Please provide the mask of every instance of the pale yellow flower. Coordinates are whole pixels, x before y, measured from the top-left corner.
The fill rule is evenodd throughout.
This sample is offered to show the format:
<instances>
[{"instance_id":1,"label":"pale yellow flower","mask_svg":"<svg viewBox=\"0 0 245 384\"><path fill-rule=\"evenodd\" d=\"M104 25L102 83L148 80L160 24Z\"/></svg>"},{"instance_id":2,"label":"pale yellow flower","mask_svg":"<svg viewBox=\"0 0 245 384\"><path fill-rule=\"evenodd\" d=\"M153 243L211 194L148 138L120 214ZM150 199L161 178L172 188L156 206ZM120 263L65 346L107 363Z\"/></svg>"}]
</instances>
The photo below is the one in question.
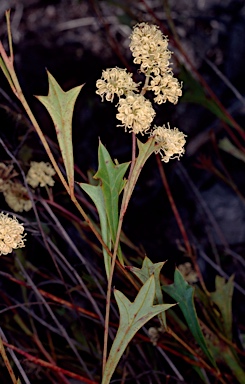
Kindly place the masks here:
<instances>
[{"instance_id":1,"label":"pale yellow flower","mask_svg":"<svg viewBox=\"0 0 245 384\"><path fill-rule=\"evenodd\" d=\"M55 174L56 173L52 166L48 163L42 162L35 162L33 161L29 170L26 179L28 184L35 188L39 185L42 187L48 186L52 186L54 185L54 181L52 178Z\"/></svg>"},{"instance_id":2,"label":"pale yellow flower","mask_svg":"<svg viewBox=\"0 0 245 384\"><path fill-rule=\"evenodd\" d=\"M184 146L186 141L185 139L186 135L184 134L176 128L172 129L171 130L168 124L168 128L164 125L159 127L155 126L153 130L150 134L150 136L154 137L155 141L159 148L154 153L160 153L161 156L161 160L167 163L170 159L179 158L185 153Z\"/></svg>"},{"instance_id":3,"label":"pale yellow flower","mask_svg":"<svg viewBox=\"0 0 245 384\"><path fill-rule=\"evenodd\" d=\"M194 269L193 270L192 266L190 262L185 262L184 264L180 264L178 267L179 270L183 276L186 281L190 284L196 283L198 280L198 276Z\"/></svg>"},{"instance_id":4,"label":"pale yellow flower","mask_svg":"<svg viewBox=\"0 0 245 384\"><path fill-rule=\"evenodd\" d=\"M21 248L25 246L24 241L25 234L22 233L24 233L24 229L23 225L19 223L15 217L13 218L8 217L8 214L4 214L4 212L0 213L0 255L5 255L12 252L13 250L14 249Z\"/></svg>"},{"instance_id":5,"label":"pale yellow flower","mask_svg":"<svg viewBox=\"0 0 245 384\"><path fill-rule=\"evenodd\" d=\"M144 73L149 75L152 71L155 75L159 75L160 73L164 74L170 71L169 64L169 60L171 56L171 53L168 49L168 39L163 35L158 26L154 25L150 25L143 22L135 26L132 33L130 37L131 41L129 46L131 51L134 58L134 63L140 65L140 70Z\"/></svg>"},{"instance_id":6,"label":"pale yellow flower","mask_svg":"<svg viewBox=\"0 0 245 384\"><path fill-rule=\"evenodd\" d=\"M22 183L9 181L7 184L7 188L3 192L6 202L9 206L12 209L16 212L18 212L29 211L32 207L32 203L28 195L27 189L21 184Z\"/></svg>"},{"instance_id":7,"label":"pale yellow flower","mask_svg":"<svg viewBox=\"0 0 245 384\"><path fill-rule=\"evenodd\" d=\"M8 187L8 181L12 178L17 176L19 174L13 169L13 165L7 165L3 163L0 163L0 192L4 192Z\"/></svg>"},{"instance_id":8,"label":"pale yellow flower","mask_svg":"<svg viewBox=\"0 0 245 384\"><path fill-rule=\"evenodd\" d=\"M103 102L104 94L106 100L112 102L115 94L120 98L122 95L126 95L130 92L137 91L138 84L135 83L132 78L132 74L127 72L126 69L116 68L111 68L107 69L102 72L102 78L96 81L96 85L98 89L96 92L96 94L100 95Z\"/></svg>"},{"instance_id":9,"label":"pale yellow flower","mask_svg":"<svg viewBox=\"0 0 245 384\"><path fill-rule=\"evenodd\" d=\"M126 132L128 128L129 132L133 132L136 134L140 133L143 134L149 129L155 115L155 112L150 101L146 99L143 95L137 94L132 93L125 98L121 98L118 103L117 107L118 107L117 119L121 120L122 124L117 126L124 126Z\"/></svg>"},{"instance_id":10,"label":"pale yellow flower","mask_svg":"<svg viewBox=\"0 0 245 384\"><path fill-rule=\"evenodd\" d=\"M155 77L151 80L149 89L153 91L154 92L156 96L154 99L155 102L159 104L165 103L167 100L175 105L178 101L178 97L182 96L181 84L179 83L177 79L173 77L172 73L168 73L163 76L159 75Z\"/></svg>"}]
</instances>

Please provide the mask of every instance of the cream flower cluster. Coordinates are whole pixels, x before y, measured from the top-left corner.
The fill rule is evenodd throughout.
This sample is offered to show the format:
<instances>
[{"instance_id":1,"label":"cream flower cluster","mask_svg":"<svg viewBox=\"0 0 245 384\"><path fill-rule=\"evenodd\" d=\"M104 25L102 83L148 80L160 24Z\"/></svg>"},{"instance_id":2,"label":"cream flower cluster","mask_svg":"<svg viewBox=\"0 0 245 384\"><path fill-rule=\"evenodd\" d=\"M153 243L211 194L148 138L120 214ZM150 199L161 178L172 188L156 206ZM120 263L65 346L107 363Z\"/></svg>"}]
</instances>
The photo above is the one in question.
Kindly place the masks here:
<instances>
[{"instance_id":1,"label":"cream flower cluster","mask_svg":"<svg viewBox=\"0 0 245 384\"><path fill-rule=\"evenodd\" d=\"M150 25L143 22L135 26L132 33L130 37L131 41L129 46L131 51L134 58L134 63L140 65L140 70L147 75L154 72L154 75L165 74L166 72L170 72L169 65L169 60L171 56L171 53L168 49L168 39L164 37L157 25Z\"/></svg>"},{"instance_id":2,"label":"cream flower cluster","mask_svg":"<svg viewBox=\"0 0 245 384\"><path fill-rule=\"evenodd\" d=\"M33 161L32 163L31 161L31 166L27 174L27 178L26 179L28 184L35 188L39 185L42 187L48 186L52 186L54 185L54 181L51 177L55 175L55 171L53 168L49 163L41 162L37 162Z\"/></svg>"},{"instance_id":3,"label":"cream flower cluster","mask_svg":"<svg viewBox=\"0 0 245 384\"><path fill-rule=\"evenodd\" d=\"M4 212L0 213L0 255L7 255L7 254L12 252L13 250L14 249L21 248L25 246L24 241L25 234L24 233L24 229L23 225L19 223L15 217L13 218L8 217L8 214L4 214Z\"/></svg>"},{"instance_id":4,"label":"cream flower cluster","mask_svg":"<svg viewBox=\"0 0 245 384\"><path fill-rule=\"evenodd\" d=\"M154 99L155 102L159 104L165 103L167 100L175 105L178 101L178 97L182 96L182 91L179 84L178 80L168 73L164 76L159 75L155 77L151 80L151 87L150 85L151 90L155 93L156 97Z\"/></svg>"},{"instance_id":5,"label":"cream flower cluster","mask_svg":"<svg viewBox=\"0 0 245 384\"><path fill-rule=\"evenodd\" d=\"M134 57L134 63L140 64L140 70L146 75L150 76L150 83L149 90L153 91L155 95L154 101L159 104L165 103L167 100L172 103L176 104L178 100L178 97L182 95L181 85L175 77L174 79L169 60L171 57L171 53L168 49L168 40L161 32L158 26L145 23L140 23L135 26L131 36L130 48Z\"/></svg>"},{"instance_id":6,"label":"cream flower cluster","mask_svg":"<svg viewBox=\"0 0 245 384\"><path fill-rule=\"evenodd\" d=\"M28 195L28 192L26 188L20 183L16 181L15 182L11 181L10 180L7 184L7 189L3 192L6 202L9 206L12 209L16 212L18 212L29 211L32 207L32 203Z\"/></svg>"},{"instance_id":7,"label":"cream flower cluster","mask_svg":"<svg viewBox=\"0 0 245 384\"><path fill-rule=\"evenodd\" d=\"M0 190L3 194L6 202L10 208L17 212L29 211L32 207L32 203L29 198L27 189L19 182L12 180L19 174L14 170L13 165L7 165L3 163L0 163Z\"/></svg>"},{"instance_id":8,"label":"cream flower cluster","mask_svg":"<svg viewBox=\"0 0 245 384\"><path fill-rule=\"evenodd\" d=\"M115 116L122 121L122 126L126 127L125 128L125 132L128 128L130 132L134 132L136 134L140 133L143 134L149 129L152 122L155 116L155 112L150 101L146 99L143 95L139 94L131 94L125 97L120 99L118 105L118 114Z\"/></svg>"},{"instance_id":9,"label":"cream flower cluster","mask_svg":"<svg viewBox=\"0 0 245 384\"><path fill-rule=\"evenodd\" d=\"M138 89L139 85L134 82L131 75L125 69L111 68L103 71L101 79L96 82L97 89L96 93L101 96L102 100L113 101L116 94L119 99L117 106L118 112L115 117L122 122L118 126L124 127L126 131L132 132L135 134L145 134L151 127L152 122L155 116L155 112L150 101L144 97L146 91L151 91L155 94L154 102L160 104L164 103L168 101L174 104L178 103L178 99L182 94L181 85L173 75L170 65L171 52L168 49L168 39L163 35L158 26L145 23L140 23L135 26L130 37L130 49L134 58L134 63L140 65L140 71L145 74L146 78L140 94ZM176 128L172 129L163 125L162 127L156 127L150 132L150 136L155 138L156 146L156 153L160 153L162 161L167 162L171 159L178 158L184 154L185 135Z\"/></svg>"},{"instance_id":10,"label":"cream flower cluster","mask_svg":"<svg viewBox=\"0 0 245 384\"><path fill-rule=\"evenodd\" d=\"M18 181L12 179L17 176L17 172L13 169L13 165L5 165L4 163L0 163L0 190L3 194L6 202L10 208L17 212L29 211L32 207L32 202L28 194L28 190ZM31 162L31 166L28 172L26 179L29 185L30 185L34 188L39 185L43 187L47 185L52 186L54 185L54 181L51 176L54 176L55 172L51 165L49 163L41 162Z\"/></svg>"},{"instance_id":11,"label":"cream flower cluster","mask_svg":"<svg viewBox=\"0 0 245 384\"><path fill-rule=\"evenodd\" d=\"M120 98L122 96L132 92L137 91L138 84L135 83L132 78L132 74L128 73L126 69L122 69L117 67L107 69L102 72L102 78L96 81L96 85L98 89L96 92L96 94L100 95L103 102L104 94L106 100L112 102L115 94Z\"/></svg>"},{"instance_id":12,"label":"cream flower cluster","mask_svg":"<svg viewBox=\"0 0 245 384\"><path fill-rule=\"evenodd\" d=\"M159 148L154 153L160 153L161 157L161 160L167 163L170 159L179 158L185 153L184 146L186 141L185 139L186 135L185 135L180 131L176 128L172 129L171 130L168 124L168 128L165 125L161 126L155 126L150 134L150 136L154 137L156 142Z\"/></svg>"}]
</instances>

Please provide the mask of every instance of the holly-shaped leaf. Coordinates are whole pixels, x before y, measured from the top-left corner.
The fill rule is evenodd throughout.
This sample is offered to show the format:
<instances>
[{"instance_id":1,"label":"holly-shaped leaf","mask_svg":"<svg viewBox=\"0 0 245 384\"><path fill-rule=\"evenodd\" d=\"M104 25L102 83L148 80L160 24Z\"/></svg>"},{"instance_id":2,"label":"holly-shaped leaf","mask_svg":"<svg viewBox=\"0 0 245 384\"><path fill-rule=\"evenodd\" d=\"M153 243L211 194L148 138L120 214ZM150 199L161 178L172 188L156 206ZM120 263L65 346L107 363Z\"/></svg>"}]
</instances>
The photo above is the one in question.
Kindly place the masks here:
<instances>
[{"instance_id":1,"label":"holly-shaped leaf","mask_svg":"<svg viewBox=\"0 0 245 384\"><path fill-rule=\"evenodd\" d=\"M114 290L114 294L119 308L120 316L120 321L118 330L109 354L108 360L107 360L103 377L102 384L109 384L113 373L122 355L130 341L140 328L145 325L145 323L155 316L173 306L173 304L167 304L153 305L155 294L155 280L153 274L141 288L134 302L130 302L126 296L121 292L117 290Z\"/></svg>"},{"instance_id":2,"label":"holly-shaped leaf","mask_svg":"<svg viewBox=\"0 0 245 384\"><path fill-rule=\"evenodd\" d=\"M224 277L216 276L215 282L216 290L210 294L212 301L216 304L220 311L222 318L221 324L223 329L221 329L222 332L231 342L232 338L232 298L234 287L234 275L232 275L226 284Z\"/></svg>"},{"instance_id":3,"label":"holly-shaped leaf","mask_svg":"<svg viewBox=\"0 0 245 384\"><path fill-rule=\"evenodd\" d=\"M88 194L93 201L97 209L99 216L100 223L101 229L101 235L103 240L110 250L111 248L111 240L110 231L107 219L105 202L101 186L99 185L95 186L84 183L79 183L80 187ZM104 261L107 278L108 279L110 271L111 262L111 258L104 247L103 246L103 251Z\"/></svg>"},{"instance_id":4,"label":"holly-shaped leaf","mask_svg":"<svg viewBox=\"0 0 245 384\"><path fill-rule=\"evenodd\" d=\"M163 291L170 295L173 299L177 301L182 312L184 316L188 326L194 337L196 341L199 345L212 364L216 367L216 363L212 355L207 347L203 334L199 324L197 315L194 303L194 288L187 283L179 270L176 268L174 276L174 284L166 286L162 286Z\"/></svg>"},{"instance_id":5,"label":"holly-shaped leaf","mask_svg":"<svg viewBox=\"0 0 245 384\"><path fill-rule=\"evenodd\" d=\"M36 96L41 103L45 106L49 113L53 121L55 128L59 145L67 174L68 182L70 190L72 194L74 187L74 163L73 156L72 133L72 119L74 107L75 102L80 91L83 85L74 88L66 92L64 92L51 74L47 71L48 77L49 87L49 91L47 96Z\"/></svg>"},{"instance_id":6,"label":"holly-shaped leaf","mask_svg":"<svg viewBox=\"0 0 245 384\"><path fill-rule=\"evenodd\" d=\"M125 185L126 181L124 178L125 173L130 163L114 164L107 149L103 145L100 141L99 143L98 157L99 159L99 165L97 173L94 176L95 179L99 179L101 183L101 187L104 199L107 218L110 231L111 237L113 244L115 243L118 225L119 215L119 196ZM123 261L121 250L119 246L118 251L118 257L122 265Z\"/></svg>"},{"instance_id":7,"label":"holly-shaped leaf","mask_svg":"<svg viewBox=\"0 0 245 384\"><path fill-rule=\"evenodd\" d=\"M151 261L146 255L145 257L141 269L132 266L126 267L137 276L143 284L148 280L150 276L154 275L155 283L155 300L156 304L163 304L163 296L161 287L160 282L160 272L165 262L153 263ZM158 316L161 324L166 330L166 316L165 312L161 312Z\"/></svg>"}]
</instances>

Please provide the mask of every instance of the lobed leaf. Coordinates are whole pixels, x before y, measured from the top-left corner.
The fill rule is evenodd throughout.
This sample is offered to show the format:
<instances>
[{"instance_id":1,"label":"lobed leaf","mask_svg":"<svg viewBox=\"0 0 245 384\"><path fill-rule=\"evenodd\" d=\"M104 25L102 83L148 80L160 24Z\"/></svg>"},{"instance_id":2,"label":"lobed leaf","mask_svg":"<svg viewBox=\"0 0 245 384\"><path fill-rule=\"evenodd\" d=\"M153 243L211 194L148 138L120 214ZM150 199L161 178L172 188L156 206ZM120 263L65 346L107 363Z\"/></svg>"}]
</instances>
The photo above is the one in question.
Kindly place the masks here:
<instances>
[{"instance_id":1,"label":"lobed leaf","mask_svg":"<svg viewBox=\"0 0 245 384\"><path fill-rule=\"evenodd\" d=\"M141 269L132 266L126 267L137 276L143 284L147 281L152 274L154 275L155 285L155 302L158 304L163 304L163 296L160 283L160 279L159 277L161 269L165 263L166 262L152 263L151 261L146 255L145 257ZM158 315L161 324L166 330L166 316L165 312L163 312Z\"/></svg>"},{"instance_id":2,"label":"lobed leaf","mask_svg":"<svg viewBox=\"0 0 245 384\"><path fill-rule=\"evenodd\" d=\"M234 275L232 275L226 284L225 279L220 276L216 276L215 282L216 290L210 294L212 301L216 304L220 311L222 318L222 330L225 336L231 341L232 339L232 298L234 287Z\"/></svg>"},{"instance_id":3,"label":"lobed leaf","mask_svg":"<svg viewBox=\"0 0 245 384\"><path fill-rule=\"evenodd\" d=\"M118 330L110 351L110 353L106 364L102 382L102 384L109 384L111 378L122 355L130 341L139 329L148 321L155 316L173 306L175 304L167 304L153 305L155 294L155 280L153 274L143 285L138 293L134 302L130 302L126 296L121 292L117 290L114 290L114 294L119 308L120 316L120 321Z\"/></svg>"},{"instance_id":4,"label":"lobed leaf","mask_svg":"<svg viewBox=\"0 0 245 384\"><path fill-rule=\"evenodd\" d=\"M74 108L75 102L81 89L83 85L74 88L66 92L63 91L57 82L51 74L47 71L48 77L49 87L49 91L47 96L36 96L41 103L45 106L49 113L53 121L55 128L59 145L64 163L67 175L69 187L72 195L74 188L74 163L73 156L72 133L72 119Z\"/></svg>"}]
</instances>

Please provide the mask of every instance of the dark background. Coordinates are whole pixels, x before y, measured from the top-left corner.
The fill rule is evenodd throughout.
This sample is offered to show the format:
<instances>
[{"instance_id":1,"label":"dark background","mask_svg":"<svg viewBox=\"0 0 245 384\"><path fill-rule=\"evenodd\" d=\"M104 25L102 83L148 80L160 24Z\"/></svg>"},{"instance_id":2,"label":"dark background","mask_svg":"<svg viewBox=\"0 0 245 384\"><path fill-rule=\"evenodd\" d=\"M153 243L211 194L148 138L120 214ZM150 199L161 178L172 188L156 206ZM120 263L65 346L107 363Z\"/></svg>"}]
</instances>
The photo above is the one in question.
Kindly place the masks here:
<instances>
[{"instance_id":1,"label":"dark background","mask_svg":"<svg viewBox=\"0 0 245 384\"><path fill-rule=\"evenodd\" d=\"M46 95L48 91L47 75L45 69L49 70L65 91L85 82L76 104L73 124L74 160L79 169L86 174L89 169L95 170L97 166L97 149L99 137L112 156L120 162L129 161L131 150L131 138L117 125L115 105L107 102L102 103L96 92L95 81L100 78L102 70L114 66L125 67L125 61L137 77L137 69L133 64L128 44L132 26L139 21L155 22L143 2L75 1L41 1L37 0L7 1L0 2L0 35L6 47L6 28L4 20L4 11L11 6L12 12L12 28L15 58L15 67L23 90L45 134L55 141L55 133L50 119L45 110L32 95ZM175 107L169 103L155 107L157 114L154 122L158 125L169 123L172 127L176 126L187 135L186 153L181 160L163 164L173 196L191 243L196 251L198 263L209 289L214 289L214 276L218 273L226 277L235 272L235 316L241 316L244 311L241 305L244 293L242 286L244 275L245 227L244 193L245 189L244 162L219 149L218 141L226 136L232 141L223 121L194 98L196 90L186 72L196 78L195 73L174 43L170 30L170 48L173 52L173 68L176 77L183 81L183 96ZM240 125L244 127L245 103L245 79L244 75L245 57L245 1L233 0L221 1L217 0L181 1L170 1L169 6L181 46L198 72L206 81L220 101ZM124 231L134 244L141 247L153 261L168 260L167 272L170 278L176 264L189 260L183 251L183 241L162 183L156 161L153 155L145 166L133 196L124 224ZM20 145L20 135L26 128L22 120L18 121L6 111L5 107L18 102L14 99L2 74L0 74L0 89L7 93L12 101L7 100L6 95L1 92L0 99L1 138L15 147ZM31 132L18 153L28 161L33 158L46 161L46 156L35 134ZM200 167L203 158L211 160L211 164L224 175L232 179L237 189L238 194L207 166L205 170ZM167 29L167 15L163 5L167 3L159 0L147 3ZM230 127L235 137L245 146L235 129ZM1 150L0 162L6 160L6 154ZM1 199L2 209L7 209ZM26 152L31 146L32 152Z\"/></svg>"}]
</instances>

